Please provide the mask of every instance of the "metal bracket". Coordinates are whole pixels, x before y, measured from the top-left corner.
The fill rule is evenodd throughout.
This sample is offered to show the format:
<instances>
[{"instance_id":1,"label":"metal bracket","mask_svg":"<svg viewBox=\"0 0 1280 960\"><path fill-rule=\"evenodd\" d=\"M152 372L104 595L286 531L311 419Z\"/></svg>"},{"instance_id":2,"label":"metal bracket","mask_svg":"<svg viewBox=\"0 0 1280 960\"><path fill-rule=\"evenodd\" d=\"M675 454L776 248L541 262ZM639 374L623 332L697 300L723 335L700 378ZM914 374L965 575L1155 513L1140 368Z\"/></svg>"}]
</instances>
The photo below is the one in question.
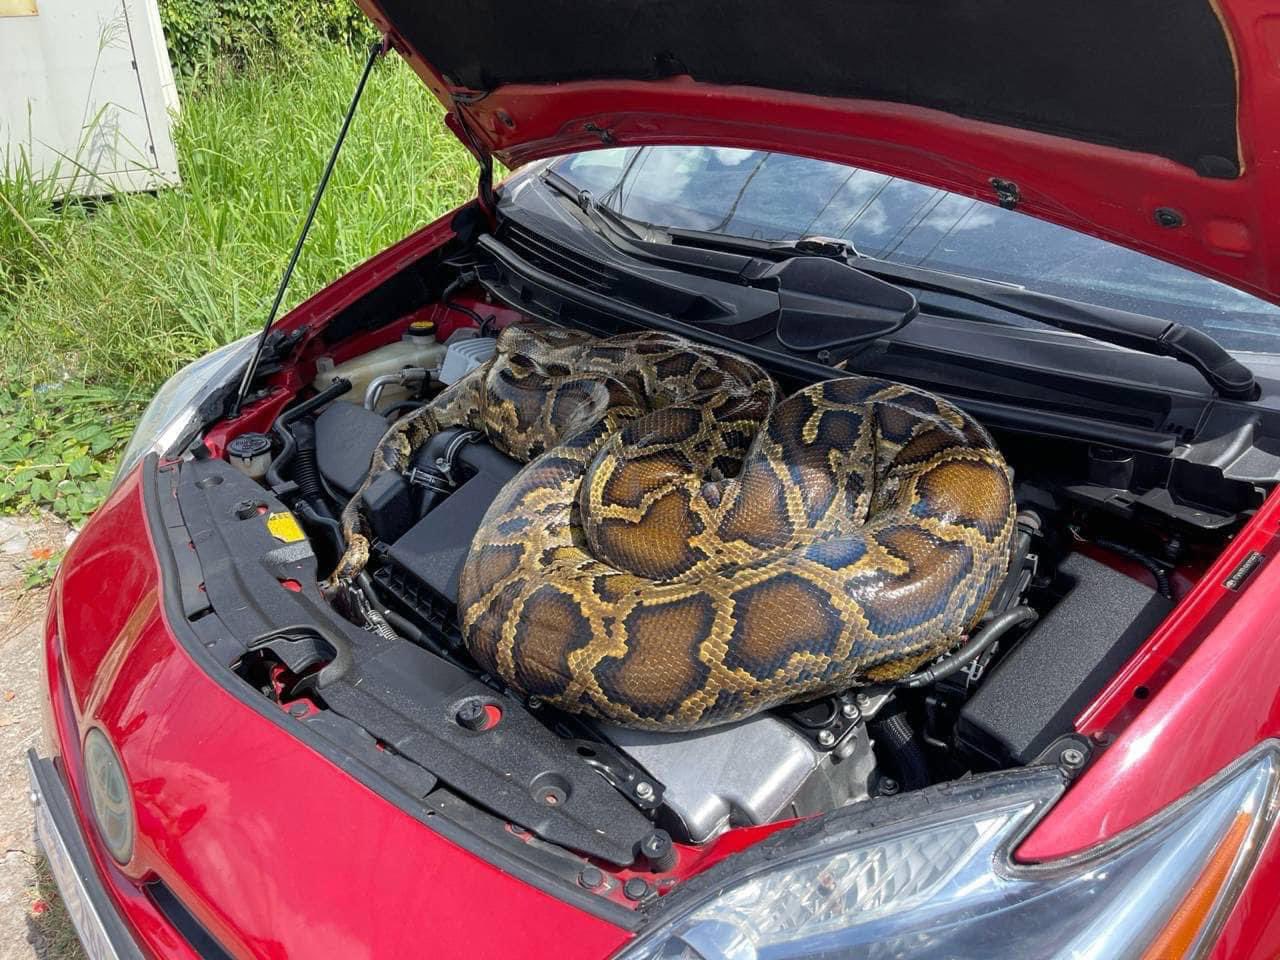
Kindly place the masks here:
<instances>
[{"instance_id":1,"label":"metal bracket","mask_svg":"<svg viewBox=\"0 0 1280 960\"><path fill-rule=\"evenodd\" d=\"M1032 761L1032 765L1057 765L1067 779L1072 781L1083 772L1092 758L1093 746L1087 738L1077 734L1068 734L1056 739Z\"/></svg>"},{"instance_id":2,"label":"metal bracket","mask_svg":"<svg viewBox=\"0 0 1280 960\"><path fill-rule=\"evenodd\" d=\"M566 715L555 718L551 728L560 736L568 740L579 757L640 810L647 812L661 807L665 791L664 785L610 744L592 737L590 727L575 717ZM542 708L539 703L528 705L535 711Z\"/></svg>"},{"instance_id":3,"label":"metal bracket","mask_svg":"<svg viewBox=\"0 0 1280 960\"><path fill-rule=\"evenodd\" d=\"M863 713L855 695L850 690L842 694L779 710L779 715L802 734L808 738L821 750L834 751L863 721Z\"/></svg>"}]
</instances>

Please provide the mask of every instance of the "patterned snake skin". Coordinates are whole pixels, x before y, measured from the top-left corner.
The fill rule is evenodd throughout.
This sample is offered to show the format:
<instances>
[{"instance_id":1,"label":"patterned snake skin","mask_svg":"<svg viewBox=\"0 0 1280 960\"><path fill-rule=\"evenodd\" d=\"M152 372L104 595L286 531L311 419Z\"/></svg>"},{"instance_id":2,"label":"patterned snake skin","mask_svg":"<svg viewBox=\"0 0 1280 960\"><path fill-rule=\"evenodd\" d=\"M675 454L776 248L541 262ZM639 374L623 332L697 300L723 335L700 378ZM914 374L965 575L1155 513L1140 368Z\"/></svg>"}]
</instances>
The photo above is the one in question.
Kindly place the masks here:
<instances>
[{"instance_id":1,"label":"patterned snake skin","mask_svg":"<svg viewBox=\"0 0 1280 960\"><path fill-rule=\"evenodd\" d=\"M1006 569L1014 514L1010 472L984 429L938 397L900 384L854 376L818 383L776 403L775 387L763 370L742 358L656 331L604 339L548 326L521 325L504 330L492 360L390 429L371 469L404 469L413 450L439 429L460 424L482 431L497 448L529 464L504 487L487 512L462 570L459 607L464 641L477 661L516 689L567 710L629 726L677 731L729 722L779 704L903 676L953 647L978 622ZM339 582L356 575L368 559L368 542L357 495L342 517L350 548L334 576Z\"/></svg>"}]
</instances>

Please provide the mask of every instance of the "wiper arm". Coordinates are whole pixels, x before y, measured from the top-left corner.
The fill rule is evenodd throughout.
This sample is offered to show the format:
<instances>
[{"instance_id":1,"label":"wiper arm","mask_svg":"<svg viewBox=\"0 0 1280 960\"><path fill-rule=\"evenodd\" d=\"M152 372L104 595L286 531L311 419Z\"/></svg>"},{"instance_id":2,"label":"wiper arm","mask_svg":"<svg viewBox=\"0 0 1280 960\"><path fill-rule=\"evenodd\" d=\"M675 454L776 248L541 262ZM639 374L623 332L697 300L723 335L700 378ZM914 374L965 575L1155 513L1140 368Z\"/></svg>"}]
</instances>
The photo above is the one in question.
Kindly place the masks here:
<instances>
[{"instance_id":1,"label":"wiper arm","mask_svg":"<svg viewBox=\"0 0 1280 960\"><path fill-rule=\"evenodd\" d=\"M543 181L558 193L572 201L593 222L607 231L620 231L627 239L638 240L643 239L628 220L621 216L604 204L597 203L590 191L576 186L554 170L549 169L543 172Z\"/></svg>"},{"instance_id":2,"label":"wiper arm","mask_svg":"<svg viewBox=\"0 0 1280 960\"><path fill-rule=\"evenodd\" d=\"M1071 300L989 280L965 277L864 256L845 241L810 237L795 241L762 241L673 228L667 232L674 246L691 245L754 256L775 258L820 255L834 257L880 279L962 298L1099 340L1152 355L1167 356L1193 366L1221 397L1244 400L1255 400L1260 392L1251 371L1204 332L1180 323Z\"/></svg>"},{"instance_id":3,"label":"wiper arm","mask_svg":"<svg viewBox=\"0 0 1280 960\"><path fill-rule=\"evenodd\" d=\"M1040 293L983 279L968 278L859 256L853 262L861 269L885 279L970 300L1095 339L1153 355L1167 356L1193 366L1221 397L1243 400L1255 400L1260 392L1251 371L1205 332L1181 323Z\"/></svg>"},{"instance_id":4,"label":"wiper arm","mask_svg":"<svg viewBox=\"0 0 1280 960\"><path fill-rule=\"evenodd\" d=\"M1253 401L1260 393L1252 372L1204 332L1180 323L1058 297L994 281L951 274L863 256L848 240L809 236L795 241L766 241L678 228L665 228L665 243L641 236L632 225L553 170L544 174L547 185L576 202L593 225L636 255L680 268L720 274L741 274L742 266L689 257L696 251L717 252L773 261L803 256L820 256L839 260L879 279L964 299L1098 340L1152 355L1167 356L1194 367L1221 397Z\"/></svg>"}]
</instances>

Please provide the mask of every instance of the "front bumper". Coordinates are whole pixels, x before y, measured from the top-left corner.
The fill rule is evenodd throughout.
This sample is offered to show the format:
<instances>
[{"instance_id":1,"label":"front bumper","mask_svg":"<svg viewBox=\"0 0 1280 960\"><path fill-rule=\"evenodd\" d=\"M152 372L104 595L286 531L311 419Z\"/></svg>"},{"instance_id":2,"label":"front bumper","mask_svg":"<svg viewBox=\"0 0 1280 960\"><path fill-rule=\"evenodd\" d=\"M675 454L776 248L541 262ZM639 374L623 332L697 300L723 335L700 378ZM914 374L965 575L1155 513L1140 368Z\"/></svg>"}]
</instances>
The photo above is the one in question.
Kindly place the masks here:
<instances>
[{"instance_id":1,"label":"front bumper","mask_svg":"<svg viewBox=\"0 0 1280 960\"><path fill-rule=\"evenodd\" d=\"M53 762L39 757L33 749L26 756L36 840L46 857L60 894L89 960L143 960L144 955L109 894L95 865L84 834L76 817L70 795Z\"/></svg>"},{"instance_id":2,"label":"front bumper","mask_svg":"<svg viewBox=\"0 0 1280 960\"><path fill-rule=\"evenodd\" d=\"M180 960L210 960L215 957L370 960L400 956L536 957L597 958L612 955L631 933L519 879L445 835L462 832L428 809L415 817L354 777L355 761L344 754L325 755L307 746L305 726L246 687L223 685L197 662L199 643L183 613L170 530L177 531L184 561L190 554L186 527L159 514L160 494L144 503L143 468L131 473L76 538L51 589L45 648L46 749L72 810L95 874L144 956ZM126 865L115 864L92 831L80 746L89 727L101 728L116 746L133 794L137 826L134 858Z\"/></svg>"}]
</instances>

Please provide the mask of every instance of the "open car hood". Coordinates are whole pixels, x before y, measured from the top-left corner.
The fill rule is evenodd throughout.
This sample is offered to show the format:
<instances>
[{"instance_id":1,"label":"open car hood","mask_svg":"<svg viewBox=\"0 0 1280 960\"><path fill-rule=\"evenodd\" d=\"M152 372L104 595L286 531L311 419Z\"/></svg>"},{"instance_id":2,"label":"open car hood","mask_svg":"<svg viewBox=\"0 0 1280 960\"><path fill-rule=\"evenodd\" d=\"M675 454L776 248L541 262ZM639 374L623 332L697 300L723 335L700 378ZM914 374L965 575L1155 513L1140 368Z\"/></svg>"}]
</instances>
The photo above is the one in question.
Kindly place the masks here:
<instances>
[{"instance_id":1,"label":"open car hood","mask_svg":"<svg viewBox=\"0 0 1280 960\"><path fill-rule=\"evenodd\" d=\"M460 5L428 0L357 0L450 112L449 125L482 161L492 156L511 167L550 155L605 146L697 143L786 152L874 169L1007 206L1178 263L1273 301L1280 301L1280 243L1266 235L1280 224L1280 125L1273 117L1280 100L1280 16L1271 0L1106 0L1029 4L1022 0L816 0L803 4L773 0L551 0L540 3L482 0Z\"/></svg>"}]
</instances>

